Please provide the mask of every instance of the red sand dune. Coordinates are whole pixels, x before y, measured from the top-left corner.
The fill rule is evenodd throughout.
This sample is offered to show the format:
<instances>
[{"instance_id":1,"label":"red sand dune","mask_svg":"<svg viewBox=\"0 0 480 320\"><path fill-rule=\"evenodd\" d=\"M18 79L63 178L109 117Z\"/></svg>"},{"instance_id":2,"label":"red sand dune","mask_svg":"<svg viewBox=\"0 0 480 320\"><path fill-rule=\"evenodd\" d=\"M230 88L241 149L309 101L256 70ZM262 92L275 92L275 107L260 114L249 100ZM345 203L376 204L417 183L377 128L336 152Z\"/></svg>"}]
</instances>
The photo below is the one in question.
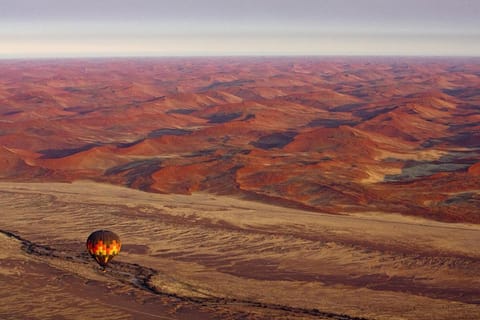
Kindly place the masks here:
<instances>
[{"instance_id":1,"label":"red sand dune","mask_svg":"<svg viewBox=\"0 0 480 320\"><path fill-rule=\"evenodd\" d=\"M477 163L468 168L468 173L471 175L476 176L480 176L480 162Z\"/></svg>"},{"instance_id":2,"label":"red sand dune","mask_svg":"<svg viewBox=\"0 0 480 320\"><path fill-rule=\"evenodd\" d=\"M50 61L1 61L0 98L0 174L3 179L73 180L86 178L164 193L190 193L198 191L259 197L263 200L333 212L376 210L422 216L438 220L480 222L478 196L468 197L464 194L478 194L480 147L480 66L478 59L350 58L256 58L185 59L113 59Z\"/></svg>"}]
</instances>

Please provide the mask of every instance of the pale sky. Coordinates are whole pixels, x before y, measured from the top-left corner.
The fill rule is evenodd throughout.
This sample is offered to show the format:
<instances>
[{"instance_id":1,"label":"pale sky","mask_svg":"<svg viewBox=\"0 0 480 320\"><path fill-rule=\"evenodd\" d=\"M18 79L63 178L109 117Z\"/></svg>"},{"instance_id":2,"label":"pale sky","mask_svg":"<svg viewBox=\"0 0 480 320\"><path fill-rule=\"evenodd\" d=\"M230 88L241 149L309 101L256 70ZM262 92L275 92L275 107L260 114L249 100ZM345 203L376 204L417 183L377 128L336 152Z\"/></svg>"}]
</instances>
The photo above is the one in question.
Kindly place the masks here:
<instances>
[{"instance_id":1,"label":"pale sky","mask_svg":"<svg viewBox=\"0 0 480 320\"><path fill-rule=\"evenodd\" d=\"M187 56L210 55L413 55L480 56L480 0L233 0L45 0L0 0L0 58L126 56Z\"/></svg>"}]
</instances>

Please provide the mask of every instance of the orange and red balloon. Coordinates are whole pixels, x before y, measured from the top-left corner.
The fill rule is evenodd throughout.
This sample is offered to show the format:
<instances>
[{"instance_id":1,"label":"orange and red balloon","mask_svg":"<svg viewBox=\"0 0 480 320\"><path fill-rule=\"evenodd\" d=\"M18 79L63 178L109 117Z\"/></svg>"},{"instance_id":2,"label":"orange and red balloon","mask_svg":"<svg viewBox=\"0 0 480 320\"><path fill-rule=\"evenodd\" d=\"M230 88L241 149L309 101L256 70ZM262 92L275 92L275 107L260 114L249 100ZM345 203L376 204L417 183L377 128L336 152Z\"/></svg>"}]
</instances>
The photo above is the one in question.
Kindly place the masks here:
<instances>
[{"instance_id":1,"label":"orange and red balloon","mask_svg":"<svg viewBox=\"0 0 480 320\"><path fill-rule=\"evenodd\" d=\"M111 259L115 256L119 254L121 247L121 243L120 239L117 234L111 231L107 230L98 230L92 233L91 233L87 240L86 244L87 250L90 254L97 262L100 266L105 267Z\"/></svg>"}]
</instances>

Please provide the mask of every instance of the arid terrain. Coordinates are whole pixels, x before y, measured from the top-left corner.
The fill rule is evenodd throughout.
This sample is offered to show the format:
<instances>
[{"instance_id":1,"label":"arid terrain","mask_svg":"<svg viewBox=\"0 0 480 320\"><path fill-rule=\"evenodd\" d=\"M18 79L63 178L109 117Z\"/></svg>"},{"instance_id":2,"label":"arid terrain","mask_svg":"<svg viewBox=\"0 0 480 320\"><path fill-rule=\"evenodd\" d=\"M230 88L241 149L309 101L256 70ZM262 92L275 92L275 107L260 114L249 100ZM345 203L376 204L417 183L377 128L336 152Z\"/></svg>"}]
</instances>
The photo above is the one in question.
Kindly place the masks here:
<instances>
[{"instance_id":1,"label":"arid terrain","mask_svg":"<svg viewBox=\"0 0 480 320\"><path fill-rule=\"evenodd\" d=\"M480 312L480 87L480 62L479 58L264 58L213 58L14 60L0 60L0 243L0 319L217 319L477 319ZM113 230L123 239L122 253L102 272L85 250L85 241L91 231L102 228Z\"/></svg>"},{"instance_id":2,"label":"arid terrain","mask_svg":"<svg viewBox=\"0 0 480 320\"><path fill-rule=\"evenodd\" d=\"M43 319L61 316L69 319L99 316L104 319L269 319L443 319L476 319L480 311L480 246L480 225L454 224L369 212L351 215L333 215L280 207L223 196L203 194L183 195L160 195L90 182L77 182L72 184L52 183L0 183L2 214L0 239L2 243L0 318L5 319L34 318ZM123 240L123 253L115 258L103 274L86 252L84 242L90 231L106 227L115 230Z\"/></svg>"}]
</instances>

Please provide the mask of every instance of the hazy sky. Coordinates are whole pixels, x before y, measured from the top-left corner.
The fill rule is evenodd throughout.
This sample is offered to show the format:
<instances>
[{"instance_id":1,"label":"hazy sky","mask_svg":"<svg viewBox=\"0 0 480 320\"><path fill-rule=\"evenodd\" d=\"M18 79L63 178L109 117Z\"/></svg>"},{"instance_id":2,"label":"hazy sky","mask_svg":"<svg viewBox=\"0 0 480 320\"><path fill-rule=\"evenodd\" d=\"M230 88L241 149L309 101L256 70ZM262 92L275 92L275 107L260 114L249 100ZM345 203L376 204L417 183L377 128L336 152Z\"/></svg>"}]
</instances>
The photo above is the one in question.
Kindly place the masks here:
<instances>
[{"instance_id":1,"label":"hazy sky","mask_svg":"<svg viewBox=\"0 0 480 320\"><path fill-rule=\"evenodd\" d=\"M46 0L0 0L0 57L14 58L33 57L100 56L240 55L459 55L480 56L480 0L233 0Z\"/></svg>"}]
</instances>

